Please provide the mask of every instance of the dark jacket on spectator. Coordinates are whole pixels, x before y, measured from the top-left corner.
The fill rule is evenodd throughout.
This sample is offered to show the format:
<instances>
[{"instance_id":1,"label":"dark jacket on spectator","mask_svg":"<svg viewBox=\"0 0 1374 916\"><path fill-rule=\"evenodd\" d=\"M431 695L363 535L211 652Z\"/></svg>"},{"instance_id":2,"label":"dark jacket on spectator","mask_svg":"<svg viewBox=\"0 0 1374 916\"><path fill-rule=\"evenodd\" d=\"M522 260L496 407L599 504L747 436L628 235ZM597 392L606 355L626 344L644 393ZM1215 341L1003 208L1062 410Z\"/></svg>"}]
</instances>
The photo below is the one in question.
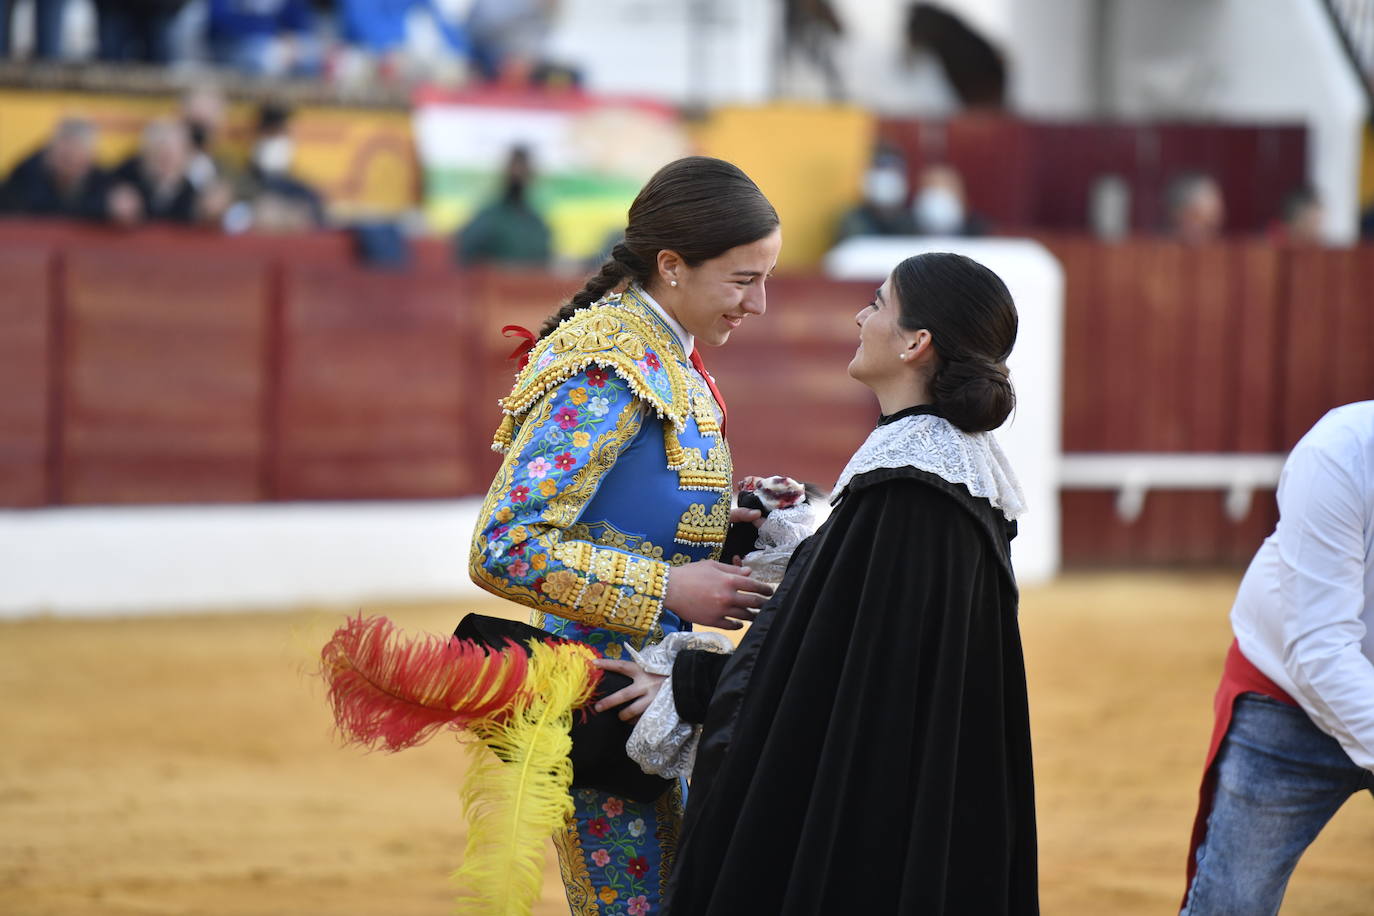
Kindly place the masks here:
<instances>
[{"instance_id":1,"label":"dark jacket on spectator","mask_svg":"<svg viewBox=\"0 0 1374 916\"><path fill-rule=\"evenodd\" d=\"M44 216L55 216L97 220L105 218L105 195L110 182L104 170L93 167L69 194L63 194L45 160L45 150L39 150L19 163L0 187L0 212Z\"/></svg>"},{"instance_id":2,"label":"dark jacket on spectator","mask_svg":"<svg viewBox=\"0 0 1374 916\"><path fill-rule=\"evenodd\" d=\"M142 198L145 220L187 223L195 222L197 218L196 206L197 196L195 188L185 175L181 178L172 193L159 197L145 175L141 165L140 157L136 155L125 161L112 173L111 184L128 184L134 187Z\"/></svg>"}]
</instances>

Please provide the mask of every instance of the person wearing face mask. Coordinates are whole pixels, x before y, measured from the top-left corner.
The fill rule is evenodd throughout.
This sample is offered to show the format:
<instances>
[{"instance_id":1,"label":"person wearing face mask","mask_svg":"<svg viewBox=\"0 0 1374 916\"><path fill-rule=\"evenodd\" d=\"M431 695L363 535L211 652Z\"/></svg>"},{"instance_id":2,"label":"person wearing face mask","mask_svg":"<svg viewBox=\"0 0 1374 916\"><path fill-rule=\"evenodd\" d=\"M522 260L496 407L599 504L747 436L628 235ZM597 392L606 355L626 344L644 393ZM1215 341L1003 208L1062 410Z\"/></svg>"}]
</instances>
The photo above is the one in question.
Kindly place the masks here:
<instances>
[{"instance_id":1,"label":"person wearing face mask","mask_svg":"<svg viewBox=\"0 0 1374 916\"><path fill-rule=\"evenodd\" d=\"M912 205L912 212L915 229L914 234L950 237L968 237L984 235L985 229L983 219L968 211L962 178L952 166L940 164L929 166L922 171L917 192Z\"/></svg>"},{"instance_id":2,"label":"person wearing face mask","mask_svg":"<svg viewBox=\"0 0 1374 916\"><path fill-rule=\"evenodd\" d=\"M916 234L916 226L911 212L907 205L908 186L904 162L893 154L879 153L863 179L863 201L842 217L837 234L836 242L855 236L903 236Z\"/></svg>"},{"instance_id":3,"label":"person wearing face mask","mask_svg":"<svg viewBox=\"0 0 1374 916\"><path fill-rule=\"evenodd\" d=\"M290 110L280 104L266 103L259 109L256 133L248 165L236 187L237 202L225 218L226 229L231 232L247 230L280 232L305 231L322 227L327 223L321 194L290 174L295 148L289 132Z\"/></svg>"},{"instance_id":4,"label":"person wearing face mask","mask_svg":"<svg viewBox=\"0 0 1374 916\"><path fill-rule=\"evenodd\" d=\"M499 197L481 209L460 231L456 240L455 255L458 262L467 265L486 263L544 265L551 258L551 233L547 224L528 199L533 172L529 151L524 146L516 146L510 150L504 170Z\"/></svg>"}]
</instances>

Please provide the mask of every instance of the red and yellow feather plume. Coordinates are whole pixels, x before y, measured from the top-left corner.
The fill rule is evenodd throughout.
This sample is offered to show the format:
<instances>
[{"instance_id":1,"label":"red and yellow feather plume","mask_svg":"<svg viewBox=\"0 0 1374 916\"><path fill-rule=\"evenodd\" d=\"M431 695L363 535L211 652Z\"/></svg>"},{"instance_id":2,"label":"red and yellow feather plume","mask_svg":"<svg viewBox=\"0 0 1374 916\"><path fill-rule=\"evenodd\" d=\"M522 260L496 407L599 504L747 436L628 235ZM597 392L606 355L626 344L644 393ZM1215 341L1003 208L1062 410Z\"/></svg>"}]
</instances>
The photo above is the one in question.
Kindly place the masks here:
<instances>
[{"instance_id":1,"label":"red and yellow feather plume","mask_svg":"<svg viewBox=\"0 0 1374 916\"><path fill-rule=\"evenodd\" d=\"M337 630L321 652L321 669L328 685L328 695L339 730L349 742L395 751L420 744L442 727L460 728L505 712L522 689L528 669L527 652L514 644L502 651L490 653L477 644L433 635L407 639L386 617L363 618L360 613Z\"/></svg>"},{"instance_id":2,"label":"red and yellow feather plume","mask_svg":"<svg viewBox=\"0 0 1374 916\"><path fill-rule=\"evenodd\" d=\"M478 738L462 794L469 831L463 865L455 872L461 909L476 913L528 916L540 893L545 839L564 826L575 810L569 791L572 779L570 731L573 711L589 702L603 674L593 663L597 653L582 643L531 641L529 652L514 643L497 652L468 641L430 636L406 639L387 618L358 616L339 628L321 652L322 668L338 728L349 742L395 751L421 743L442 728L466 729Z\"/></svg>"}]
</instances>

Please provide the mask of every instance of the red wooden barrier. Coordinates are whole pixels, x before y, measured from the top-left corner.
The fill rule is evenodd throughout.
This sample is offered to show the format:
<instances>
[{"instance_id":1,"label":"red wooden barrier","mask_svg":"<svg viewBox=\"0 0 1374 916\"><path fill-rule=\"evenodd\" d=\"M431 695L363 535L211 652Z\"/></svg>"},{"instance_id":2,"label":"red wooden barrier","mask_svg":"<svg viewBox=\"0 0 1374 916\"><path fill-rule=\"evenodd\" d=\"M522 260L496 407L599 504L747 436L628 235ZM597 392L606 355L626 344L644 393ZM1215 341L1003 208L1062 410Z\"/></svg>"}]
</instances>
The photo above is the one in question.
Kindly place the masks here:
<instances>
[{"instance_id":1,"label":"red wooden barrier","mask_svg":"<svg viewBox=\"0 0 1374 916\"><path fill-rule=\"evenodd\" d=\"M260 467L264 452L264 368L268 342L265 318L266 270L262 260L208 247L197 257L176 257L122 242L100 247L74 246L65 253L65 312L63 322L60 498L67 503L104 503L240 501L263 498Z\"/></svg>"},{"instance_id":2,"label":"red wooden barrier","mask_svg":"<svg viewBox=\"0 0 1374 916\"><path fill-rule=\"evenodd\" d=\"M40 506L50 501L48 466L50 424L52 351L53 283L58 274L56 256L51 248L33 243L0 247L0 359L0 471L0 506Z\"/></svg>"},{"instance_id":3,"label":"red wooden barrier","mask_svg":"<svg viewBox=\"0 0 1374 916\"><path fill-rule=\"evenodd\" d=\"M0 223L0 496L0 505L338 498L448 497L482 493L498 459L487 448L514 371L502 324L537 325L580 285L581 275L452 270L444 245L425 243L411 272L379 273L354 266L346 238L333 235L283 241L155 231L135 234L27 223ZM1284 452L1327 408L1374 395L1374 317L1362 296L1374 283L1374 250L1296 250L1247 241L1192 248L1151 240L1104 245L1075 236L1044 239L1066 268L1064 439L1065 451ZM870 299L871 285L782 276L771 283L768 317L746 323L728 346L704 353L732 408L730 436L739 472L785 472L828 486L878 414L872 395L845 373L858 338L852 316ZM1224 519L1220 493L1150 493L1140 520L1128 525L1116 519L1111 493L1068 492L1062 497L1065 560L1075 564L1245 561L1275 522L1273 500L1263 493L1240 525Z\"/></svg>"},{"instance_id":4,"label":"red wooden barrier","mask_svg":"<svg viewBox=\"0 0 1374 916\"><path fill-rule=\"evenodd\" d=\"M474 369L468 343L473 331L465 302L469 293L463 278L453 273L418 272L393 276L348 265L285 269L281 300L279 409L273 420L275 499L400 498L469 493L483 485L463 449L463 436L474 420L467 388Z\"/></svg>"}]
</instances>

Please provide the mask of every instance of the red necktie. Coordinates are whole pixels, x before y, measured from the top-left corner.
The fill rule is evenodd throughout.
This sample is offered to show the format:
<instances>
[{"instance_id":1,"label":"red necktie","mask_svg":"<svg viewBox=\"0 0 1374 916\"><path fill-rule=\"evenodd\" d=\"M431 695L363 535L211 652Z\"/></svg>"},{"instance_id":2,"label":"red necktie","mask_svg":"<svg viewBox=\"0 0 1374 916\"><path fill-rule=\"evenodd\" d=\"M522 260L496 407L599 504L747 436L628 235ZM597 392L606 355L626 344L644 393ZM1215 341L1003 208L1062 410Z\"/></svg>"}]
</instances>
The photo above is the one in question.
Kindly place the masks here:
<instances>
[{"instance_id":1,"label":"red necktie","mask_svg":"<svg viewBox=\"0 0 1374 916\"><path fill-rule=\"evenodd\" d=\"M691 363L705 381L722 413L721 426L723 435L728 419L728 413L725 402L712 377L706 368L702 359L699 354L699 348L694 347L689 357Z\"/></svg>"}]
</instances>

